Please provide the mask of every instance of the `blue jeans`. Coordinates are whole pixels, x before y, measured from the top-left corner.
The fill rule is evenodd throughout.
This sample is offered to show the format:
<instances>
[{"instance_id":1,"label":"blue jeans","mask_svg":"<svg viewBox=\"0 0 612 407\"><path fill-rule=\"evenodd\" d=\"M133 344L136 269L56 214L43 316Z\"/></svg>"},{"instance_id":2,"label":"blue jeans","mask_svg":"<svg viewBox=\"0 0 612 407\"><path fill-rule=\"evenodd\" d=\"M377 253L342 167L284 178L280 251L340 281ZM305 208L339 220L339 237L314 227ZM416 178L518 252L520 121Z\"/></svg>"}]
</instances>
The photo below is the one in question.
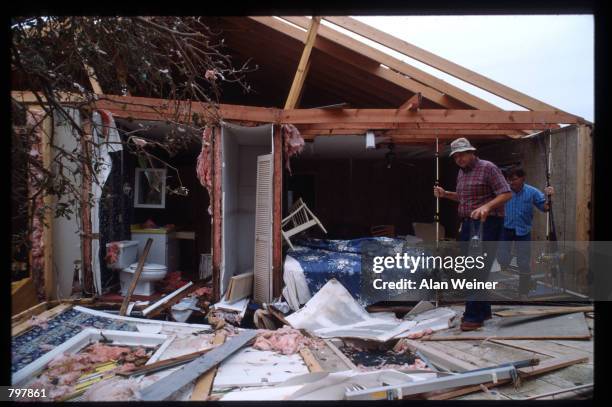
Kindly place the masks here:
<instances>
[{"instance_id":1,"label":"blue jeans","mask_svg":"<svg viewBox=\"0 0 612 407\"><path fill-rule=\"evenodd\" d=\"M517 264L519 271L519 294L528 294L530 287L530 273L531 245L528 243L522 243L514 245L513 242L531 242L531 234L527 233L526 235L520 236L516 234L515 229L504 228L502 234L502 240L498 252L498 260L501 267L506 267L510 264L511 258L511 247L515 245L517 257Z\"/></svg>"},{"instance_id":2,"label":"blue jeans","mask_svg":"<svg viewBox=\"0 0 612 407\"><path fill-rule=\"evenodd\" d=\"M469 234L480 229L477 228L482 227L482 232L483 250L488 254L484 261L484 269L479 271L479 281L487 281L497 250L497 242L500 240L504 221L503 217L489 216L483 224L480 220L466 219L462 221L459 240L465 242L469 241L473 237ZM482 323L485 319L491 315L491 306L490 302L481 300L485 293L479 292L472 296L478 295L479 300L467 300L464 315L464 321ZM467 274L464 278L471 278Z\"/></svg>"}]
</instances>

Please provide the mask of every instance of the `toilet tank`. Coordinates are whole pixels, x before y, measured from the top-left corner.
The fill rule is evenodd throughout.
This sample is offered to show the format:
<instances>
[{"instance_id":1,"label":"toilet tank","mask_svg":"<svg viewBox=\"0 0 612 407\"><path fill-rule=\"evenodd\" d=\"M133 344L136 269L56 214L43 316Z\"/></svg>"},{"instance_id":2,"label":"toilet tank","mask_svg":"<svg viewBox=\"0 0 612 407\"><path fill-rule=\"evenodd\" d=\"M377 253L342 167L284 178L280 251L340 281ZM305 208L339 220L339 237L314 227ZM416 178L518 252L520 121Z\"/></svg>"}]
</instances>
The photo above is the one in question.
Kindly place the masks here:
<instances>
[{"instance_id":1,"label":"toilet tank","mask_svg":"<svg viewBox=\"0 0 612 407\"><path fill-rule=\"evenodd\" d=\"M129 266L138 260L138 241L126 240L124 241L112 242L106 244L107 252L108 254L109 247L114 244L118 245L119 250L118 252L117 261L109 266L114 269L123 269Z\"/></svg>"}]
</instances>

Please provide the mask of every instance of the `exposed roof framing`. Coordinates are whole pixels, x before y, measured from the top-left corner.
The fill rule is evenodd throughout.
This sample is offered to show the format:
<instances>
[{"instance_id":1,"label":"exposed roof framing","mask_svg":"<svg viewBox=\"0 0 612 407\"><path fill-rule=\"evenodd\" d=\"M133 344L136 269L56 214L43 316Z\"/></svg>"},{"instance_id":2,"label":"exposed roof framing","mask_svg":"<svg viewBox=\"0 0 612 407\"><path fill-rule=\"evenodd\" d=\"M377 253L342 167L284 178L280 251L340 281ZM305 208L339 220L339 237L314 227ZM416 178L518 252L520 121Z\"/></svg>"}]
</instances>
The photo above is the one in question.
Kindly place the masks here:
<instances>
[{"instance_id":1,"label":"exposed roof framing","mask_svg":"<svg viewBox=\"0 0 612 407\"><path fill-rule=\"evenodd\" d=\"M293 110L282 110L280 122L297 124L302 123L325 123L329 122L364 123L378 122L385 123L472 123L476 124L495 123L522 124L526 130L533 124L551 124L564 123L571 124L584 122L584 120L570 114L553 111L508 111L494 110L490 111L480 110L448 109L422 109L417 112L413 112L396 109L297 109Z\"/></svg>"},{"instance_id":2,"label":"exposed roof framing","mask_svg":"<svg viewBox=\"0 0 612 407\"><path fill-rule=\"evenodd\" d=\"M249 74L247 79L254 89L265 94L276 92L281 101L276 103L255 103L253 105L283 107L304 45L299 39L293 38L245 17L224 17L215 29L223 30L228 55L239 54L246 59L251 58L253 64L258 64L260 69ZM311 62L300 105L312 107L347 102L352 106L366 108L395 108L414 93L382 78L373 75L332 55L323 52L315 48L311 51ZM428 108L439 108L443 106L427 100ZM455 103L454 108L466 108L464 104ZM282 91L271 90L277 85L281 85ZM362 58L361 62L372 63L373 61ZM249 104L235 100L230 103ZM353 53L355 57L359 58L359 54Z\"/></svg>"},{"instance_id":3,"label":"exposed roof framing","mask_svg":"<svg viewBox=\"0 0 612 407\"><path fill-rule=\"evenodd\" d=\"M411 97L403 104L400 107L400 109L404 109L414 111L418 110L421 106L422 102L422 97L421 93L416 93Z\"/></svg>"},{"instance_id":4,"label":"exposed roof framing","mask_svg":"<svg viewBox=\"0 0 612 407\"><path fill-rule=\"evenodd\" d=\"M309 28L308 27L307 37L301 58L285 105L285 109L293 109L298 105L302 92L304 83L311 61L310 57L313 45L317 35L317 31L320 24L320 17L312 17Z\"/></svg>"},{"instance_id":5,"label":"exposed roof framing","mask_svg":"<svg viewBox=\"0 0 612 407\"><path fill-rule=\"evenodd\" d=\"M343 126L352 126L356 129L380 129L384 130L405 129L407 133L412 129L486 130L487 134L496 135L494 130L520 130L550 128L560 124L585 124L584 119L570 114L556 111L490 111L462 109L421 109L415 112L398 109L296 109L285 110L273 108L220 104L217 112L224 120L231 120L273 123L291 123L300 126L307 125L316 128L343 128ZM97 108L110 110L115 116L140 120L166 120L176 117L176 101L161 99L129 96L103 95L96 103ZM204 116L210 113L210 108L205 104L179 100L179 112L186 115L196 113ZM25 103L38 103L32 92L13 91L12 97ZM66 103L75 102L76 98L66 95Z\"/></svg>"},{"instance_id":6,"label":"exposed roof framing","mask_svg":"<svg viewBox=\"0 0 612 407\"><path fill-rule=\"evenodd\" d=\"M423 96L444 107L450 108L457 107L451 98L436 90L420 83L388 68L383 67L379 62L369 57L360 54L344 46L342 46L328 39L322 35L318 35L314 43L315 48L325 53L343 61L361 70L411 91L414 93L420 92ZM289 36L302 42L305 41L307 33L299 28L293 26L274 17L249 17L250 19ZM320 30L325 27L319 27ZM306 18L306 22L310 21Z\"/></svg>"},{"instance_id":7,"label":"exposed roof framing","mask_svg":"<svg viewBox=\"0 0 612 407\"><path fill-rule=\"evenodd\" d=\"M475 108L485 110L495 110L500 108L442 80L372 47L329 27L321 25L318 32L320 36L342 46L374 60L383 65L387 66L390 70L394 70L409 77L416 82L461 101ZM307 28L310 20L306 17L281 17L284 19L303 28Z\"/></svg>"},{"instance_id":8,"label":"exposed roof framing","mask_svg":"<svg viewBox=\"0 0 612 407\"><path fill-rule=\"evenodd\" d=\"M352 18L348 17L334 17L330 16L323 19L352 32L428 65L493 94L530 110L537 110L541 111L550 110L562 111L557 108L504 85L432 53L377 29Z\"/></svg>"}]
</instances>

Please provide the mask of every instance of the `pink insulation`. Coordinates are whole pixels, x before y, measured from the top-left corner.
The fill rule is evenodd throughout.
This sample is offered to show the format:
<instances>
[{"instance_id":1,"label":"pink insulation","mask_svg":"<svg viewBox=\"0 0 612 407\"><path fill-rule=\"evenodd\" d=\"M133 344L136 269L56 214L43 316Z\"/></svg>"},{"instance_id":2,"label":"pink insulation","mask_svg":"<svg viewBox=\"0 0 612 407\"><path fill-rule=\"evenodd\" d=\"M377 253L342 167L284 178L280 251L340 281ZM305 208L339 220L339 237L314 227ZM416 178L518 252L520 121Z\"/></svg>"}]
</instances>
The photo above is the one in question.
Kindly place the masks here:
<instances>
[{"instance_id":1,"label":"pink insulation","mask_svg":"<svg viewBox=\"0 0 612 407\"><path fill-rule=\"evenodd\" d=\"M202 137L202 149L197 159L196 172L198 179L202 186L206 187L210 195L212 186L212 175L211 170L212 156L212 129L207 126L204 130Z\"/></svg>"},{"instance_id":2,"label":"pink insulation","mask_svg":"<svg viewBox=\"0 0 612 407\"><path fill-rule=\"evenodd\" d=\"M139 399L139 393L140 385L137 379L124 379L115 378L98 382L91 386L83 395L83 400L88 401L133 401Z\"/></svg>"},{"instance_id":3,"label":"pink insulation","mask_svg":"<svg viewBox=\"0 0 612 407\"><path fill-rule=\"evenodd\" d=\"M96 362L106 362L110 360L117 360L121 358L121 356L129 355L131 351L129 347L111 346L99 343L96 343L89 347L89 356L91 361ZM139 349L139 351L144 351L143 349Z\"/></svg>"},{"instance_id":4,"label":"pink insulation","mask_svg":"<svg viewBox=\"0 0 612 407\"><path fill-rule=\"evenodd\" d=\"M107 248L105 259L107 265L111 265L117 263L120 250L119 243L120 242L110 242Z\"/></svg>"},{"instance_id":5,"label":"pink insulation","mask_svg":"<svg viewBox=\"0 0 612 407\"><path fill-rule=\"evenodd\" d=\"M295 155L299 154L303 149L305 143L303 138L300 134L298 129L294 125L290 124L283 124L281 127L281 131L283 136L284 150L286 166L287 170L291 173L290 164L290 158Z\"/></svg>"},{"instance_id":6,"label":"pink insulation","mask_svg":"<svg viewBox=\"0 0 612 407\"><path fill-rule=\"evenodd\" d=\"M203 132L202 137L202 149L197 159L196 168L196 175L202 186L204 186L207 190L212 203L212 142L213 131L212 128L206 127ZM212 207L209 203L208 212L212 216Z\"/></svg>"},{"instance_id":7,"label":"pink insulation","mask_svg":"<svg viewBox=\"0 0 612 407\"><path fill-rule=\"evenodd\" d=\"M43 179L43 173L35 166L30 166L28 177L28 196L33 198L33 210L36 215L33 219L30 238L31 242L31 264L32 276L40 299L44 298L44 249L45 245L44 238L44 226L39 217L39 213L44 207L43 194L39 193ZM27 115L27 123L29 127L33 129L32 145L30 155L42 166L42 144L45 138L42 123L44 116L44 112L28 110Z\"/></svg>"},{"instance_id":8,"label":"pink insulation","mask_svg":"<svg viewBox=\"0 0 612 407\"><path fill-rule=\"evenodd\" d=\"M134 348L118 346L111 346L101 343L95 343L79 353L75 354L65 353L51 361L42 375L27 387L34 389L46 389L48 394L48 400L60 400L65 396L74 392L74 388L80 378L84 375L91 374L99 365L112 361L120 361L119 366L114 370L119 371L131 370L140 364L136 363L148 357L146 349L139 347ZM119 397L127 397L119 400L129 399L131 393L127 390L114 392ZM101 398L98 400L116 400L112 398ZM108 379L100 383L108 383Z\"/></svg>"},{"instance_id":9,"label":"pink insulation","mask_svg":"<svg viewBox=\"0 0 612 407\"><path fill-rule=\"evenodd\" d=\"M107 138L109 133L109 129L110 127L114 127L114 122L113 117L111 112L106 110L98 109L97 112L99 113L102 120L102 133L105 138Z\"/></svg>"},{"instance_id":10,"label":"pink insulation","mask_svg":"<svg viewBox=\"0 0 612 407\"><path fill-rule=\"evenodd\" d=\"M431 328L427 328L421 331L412 333L407 336L408 339L418 339L428 335L430 335L434 332L433 331Z\"/></svg>"},{"instance_id":11,"label":"pink insulation","mask_svg":"<svg viewBox=\"0 0 612 407\"><path fill-rule=\"evenodd\" d=\"M193 296L198 297L204 296L208 298L209 297L212 295L212 288L210 287L201 287L192 292L189 296Z\"/></svg>"},{"instance_id":12,"label":"pink insulation","mask_svg":"<svg viewBox=\"0 0 612 407\"><path fill-rule=\"evenodd\" d=\"M43 329L47 329L48 327L48 318L44 317L36 316L32 316L29 322L31 326L37 326Z\"/></svg>"},{"instance_id":13,"label":"pink insulation","mask_svg":"<svg viewBox=\"0 0 612 407\"><path fill-rule=\"evenodd\" d=\"M279 352L285 355L294 354L305 347L320 347L320 341L306 337L298 330L285 326L282 328L274 331L270 330L263 330L257 337L253 347L260 350L269 350Z\"/></svg>"}]
</instances>

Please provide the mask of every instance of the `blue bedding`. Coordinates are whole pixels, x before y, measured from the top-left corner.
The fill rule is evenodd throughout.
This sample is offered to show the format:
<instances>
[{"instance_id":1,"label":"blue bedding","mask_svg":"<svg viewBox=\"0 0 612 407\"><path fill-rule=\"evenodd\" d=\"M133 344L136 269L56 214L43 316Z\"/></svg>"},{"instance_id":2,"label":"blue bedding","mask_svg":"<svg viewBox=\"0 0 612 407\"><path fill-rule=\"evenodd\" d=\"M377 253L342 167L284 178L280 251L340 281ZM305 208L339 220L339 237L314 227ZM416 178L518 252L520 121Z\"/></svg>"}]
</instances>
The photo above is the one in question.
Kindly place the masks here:
<instances>
[{"instance_id":1,"label":"blue bedding","mask_svg":"<svg viewBox=\"0 0 612 407\"><path fill-rule=\"evenodd\" d=\"M365 306L371 303L362 293L361 285L362 281L361 269L362 247L383 246L396 253L400 252L404 249L405 240L385 237L369 237L349 240L307 239L297 239L294 243L294 249L288 251L287 255L295 259L300 265L303 270L311 294L318 292L330 279L335 278L348 290L359 303Z\"/></svg>"}]
</instances>

